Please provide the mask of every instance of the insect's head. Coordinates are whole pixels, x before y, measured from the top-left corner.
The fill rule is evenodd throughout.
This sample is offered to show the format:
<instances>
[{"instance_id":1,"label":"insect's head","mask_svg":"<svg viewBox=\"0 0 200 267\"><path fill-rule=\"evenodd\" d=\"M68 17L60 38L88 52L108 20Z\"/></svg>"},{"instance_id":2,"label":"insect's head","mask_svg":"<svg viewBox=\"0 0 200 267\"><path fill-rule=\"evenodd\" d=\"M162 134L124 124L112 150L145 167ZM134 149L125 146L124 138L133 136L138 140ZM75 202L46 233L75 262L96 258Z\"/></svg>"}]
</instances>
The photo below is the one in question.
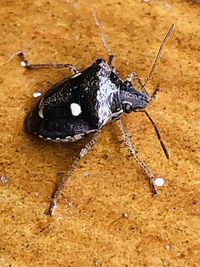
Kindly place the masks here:
<instances>
[{"instance_id":1,"label":"insect's head","mask_svg":"<svg viewBox=\"0 0 200 267\"><path fill-rule=\"evenodd\" d=\"M122 83L120 90L120 95L122 107L124 112L127 113L140 111L144 109L145 109L149 102L150 101L149 96L148 96L144 93L135 90L131 83L132 82L126 81Z\"/></svg>"}]
</instances>

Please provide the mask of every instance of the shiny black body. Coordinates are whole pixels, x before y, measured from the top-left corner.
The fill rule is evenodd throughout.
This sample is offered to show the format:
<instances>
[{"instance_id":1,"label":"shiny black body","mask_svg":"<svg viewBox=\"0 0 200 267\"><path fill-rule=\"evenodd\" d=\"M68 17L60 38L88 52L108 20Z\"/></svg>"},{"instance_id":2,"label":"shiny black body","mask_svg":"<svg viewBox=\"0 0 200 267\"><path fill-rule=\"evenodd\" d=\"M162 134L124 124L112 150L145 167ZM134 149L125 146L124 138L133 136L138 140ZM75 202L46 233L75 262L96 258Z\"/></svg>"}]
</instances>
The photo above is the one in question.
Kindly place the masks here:
<instances>
[{"instance_id":1,"label":"shiny black body","mask_svg":"<svg viewBox=\"0 0 200 267\"><path fill-rule=\"evenodd\" d=\"M82 138L87 134L98 131L109 122L120 117L124 112L128 113L134 111L145 108L148 103L148 100L146 95L135 90L130 82L126 82L122 81L106 62L99 58L96 62L82 72L76 74L70 78L66 78L51 87L41 99L36 106L28 116L26 122L26 126L29 132L33 133L40 137L54 141L63 141L70 142L78 140ZM72 103L80 108L79 114L73 114Z\"/></svg>"}]
</instances>

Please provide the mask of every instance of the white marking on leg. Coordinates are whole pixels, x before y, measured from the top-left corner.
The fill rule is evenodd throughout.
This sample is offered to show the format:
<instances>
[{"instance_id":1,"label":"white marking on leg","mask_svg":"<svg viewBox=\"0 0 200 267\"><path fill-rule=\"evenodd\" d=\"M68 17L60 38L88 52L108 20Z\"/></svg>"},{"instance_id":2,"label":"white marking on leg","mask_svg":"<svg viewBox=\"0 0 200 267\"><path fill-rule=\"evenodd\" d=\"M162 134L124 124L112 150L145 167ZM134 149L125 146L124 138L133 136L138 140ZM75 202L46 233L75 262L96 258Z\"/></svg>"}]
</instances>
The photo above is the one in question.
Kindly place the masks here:
<instances>
[{"instance_id":1,"label":"white marking on leg","mask_svg":"<svg viewBox=\"0 0 200 267\"><path fill-rule=\"evenodd\" d=\"M81 107L80 105L76 103L72 103L70 106L71 112L73 116L79 116L81 113L82 112Z\"/></svg>"}]
</instances>

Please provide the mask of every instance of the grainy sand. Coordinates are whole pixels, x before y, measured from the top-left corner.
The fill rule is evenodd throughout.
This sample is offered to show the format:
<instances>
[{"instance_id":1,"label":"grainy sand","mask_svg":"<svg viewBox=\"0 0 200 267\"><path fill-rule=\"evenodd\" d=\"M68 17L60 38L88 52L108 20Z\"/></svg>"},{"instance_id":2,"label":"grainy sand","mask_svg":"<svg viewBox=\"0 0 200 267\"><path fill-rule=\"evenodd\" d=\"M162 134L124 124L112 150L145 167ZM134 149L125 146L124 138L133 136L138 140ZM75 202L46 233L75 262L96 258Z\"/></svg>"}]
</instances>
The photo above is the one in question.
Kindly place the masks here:
<instances>
[{"instance_id":1,"label":"grainy sand","mask_svg":"<svg viewBox=\"0 0 200 267\"><path fill-rule=\"evenodd\" d=\"M0 100L1 130L0 134L1 146L1 174L8 178L7 184L1 183L0 204L0 267L47 266L79 267L102 266L108 267L169 266L191 267L200 265L200 186L199 181L200 173L199 154L200 148L199 61L200 25L199 27L200 6L191 1L177 0L164 1L154 0L147 2L139 0L111 1L96 0L92 1L58 1L0 1ZM131 114L123 118L132 140L139 154L157 175L165 178L166 184L159 191L159 195L156 199L152 198L145 176L134 160L129 157L116 124L111 124L101 133L97 144L88 156L82 160L59 198L56 216L52 218L44 215L59 172L66 172L73 157L77 154L84 143L64 144L52 144L27 135L23 130L23 122L27 113L36 101L31 95L37 90L44 92L53 84L69 74L64 70L45 70L29 72L20 67L17 58L6 64L2 64L16 51L23 48L28 54L29 60L34 63L56 62L71 63L82 69L90 65L95 59L107 57L90 11L91 6L95 8L110 46L116 55L116 67L123 80L132 69L144 80L148 73L165 33L172 23L176 24L175 31L165 47L165 51L153 77L147 86L150 93L156 85L160 87L161 91L156 99L147 109L157 123L170 154L170 161L165 159L156 138L152 127L143 114Z\"/></svg>"}]
</instances>

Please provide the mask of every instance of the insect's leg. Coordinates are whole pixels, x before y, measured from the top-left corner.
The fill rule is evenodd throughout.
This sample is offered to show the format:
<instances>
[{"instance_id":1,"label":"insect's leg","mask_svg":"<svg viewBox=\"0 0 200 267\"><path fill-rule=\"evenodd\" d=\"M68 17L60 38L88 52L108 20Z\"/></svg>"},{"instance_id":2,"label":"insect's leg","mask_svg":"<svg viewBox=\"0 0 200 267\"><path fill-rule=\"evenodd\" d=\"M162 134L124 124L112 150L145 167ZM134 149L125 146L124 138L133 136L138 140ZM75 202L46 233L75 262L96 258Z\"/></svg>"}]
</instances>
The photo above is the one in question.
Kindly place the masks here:
<instances>
[{"instance_id":1,"label":"insect's leg","mask_svg":"<svg viewBox=\"0 0 200 267\"><path fill-rule=\"evenodd\" d=\"M117 122L120 130L123 136L126 147L127 145L128 150L132 156L133 156L137 163L138 163L145 173L148 179L149 184L152 192L153 196L157 194L157 189L154 180L155 178L152 172L145 163L145 162L141 160L138 156L136 151L135 150L133 146L126 130L124 127L121 119L120 118Z\"/></svg>"},{"instance_id":2,"label":"insect's leg","mask_svg":"<svg viewBox=\"0 0 200 267\"><path fill-rule=\"evenodd\" d=\"M126 81L130 82L130 84L133 80L137 81L141 89L141 92L147 95L148 97L148 94L143 85L143 83L141 79L139 77L135 72L132 72L128 74Z\"/></svg>"},{"instance_id":3,"label":"insect's leg","mask_svg":"<svg viewBox=\"0 0 200 267\"><path fill-rule=\"evenodd\" d=\"M143 83L139 76L134 72L130 72L132 73L129 73L126 80L124 81L127 81L131 83L132 83L133 80L136 80L141 88L141 91L147 95L148 97L148 94L144 87L143 88ZM150 96L149 98L149 102L155 99L157 94L159 91L160 90L159 87L155 87L153 92Z\"/></svg>"},{"instance_id":4,"label":"insect's leg","mask_svg":"<svg viewBox=\"0 0 200 267\"><path fill-rule=\"evenodd\" d=\"M129 73L126 80L124 81L127 81L131 83L132 83L133 80L136 80L141 88L141 91L147 95L148 97L148 94L144 87L143 88L143 83L139 76L134 72L130 72L132 73ZM153 92L149 98L149 102L155 99L157 94L158 93L160 89L157 87L156 86Z\"/></svg>"},{"instance_id":5,"label":"insect's leg","mask_svg":"<svg viewBox=\"0 0 200 267\"><path fill-rule=\"evenodd\" d=\"M115 72L114 60L114 55L111 50L108 44L104 34L103 31L102 26L100 22L97 17L96 12L94 9L91 9L92 15L94 17L95 23L99 31L99 34L102 42L108 54L108 64L115 73L116 71Z\"/></svg>"},{"instance_id":6,"label":"insect's leg","mask_svg":"<svg viewBox=\"0 0 200 267\"><path fill-rule=\"evenodd\" d=\"M138 75L134 72L132 72L128 74L126 81L133 82L131 81L136 80L140 86L143 86L143 84L141 80Z\"/></svg>"},{"instance_id":7,"label":"insect's leg","mask_svg":"<svg viewBox=\"0 0 200 267\"><path fill-rule=\"evenodd\" d=\"M21 66L26 68L27 69L31 70L36 69L55 68L66 68L70 70L70 71L73 75L78 73L79 72L75 66L70 64L59 64L55 63L37 64L33 64L29 63L29 62L26 57L25 52L21 51L19 51L14 54L20 58L20 62Z\"/></svg>"},{"instance_id":8,"label":"insect's leg","mask_svg":"<svg viewBox=\"0 0 200 267\"><path fill-rule=\"evenodd\" d=\"M150 97L150 101L154 100L156 97L156 96L160 89L158 88L160 87L155 87L153 92Z\"/></svg>"},{"instance_id":9,"label":"insect's leg","mask_svg":"<svg viewBox=\"0 0 200 267\"><path fill-rule=\"evenodd\" d=\"M59 195L65 184L68 180L72 174L80 160L85 156L86 156L91 149L95 144L97 140L97 136L95 135L85 146L85 147L81 149L80 153L78 155L74 160L71 165L66 175L57 185L54 191L53 192L49 208L47 212L47 214L51 215L51 216L55 214L57 199L59 196Z\"/></svg>"},{"instance_id":10,"label":"insect's leg","mask_svg":"<svg viewBox=\"0 0 200 267\"><path fill-rule=\"evenodd\" d=\"M116 72L114 62L114 55L113 54L109 54L108 63L108 64L113 71Z\"/></svg>"}]
</instances>

